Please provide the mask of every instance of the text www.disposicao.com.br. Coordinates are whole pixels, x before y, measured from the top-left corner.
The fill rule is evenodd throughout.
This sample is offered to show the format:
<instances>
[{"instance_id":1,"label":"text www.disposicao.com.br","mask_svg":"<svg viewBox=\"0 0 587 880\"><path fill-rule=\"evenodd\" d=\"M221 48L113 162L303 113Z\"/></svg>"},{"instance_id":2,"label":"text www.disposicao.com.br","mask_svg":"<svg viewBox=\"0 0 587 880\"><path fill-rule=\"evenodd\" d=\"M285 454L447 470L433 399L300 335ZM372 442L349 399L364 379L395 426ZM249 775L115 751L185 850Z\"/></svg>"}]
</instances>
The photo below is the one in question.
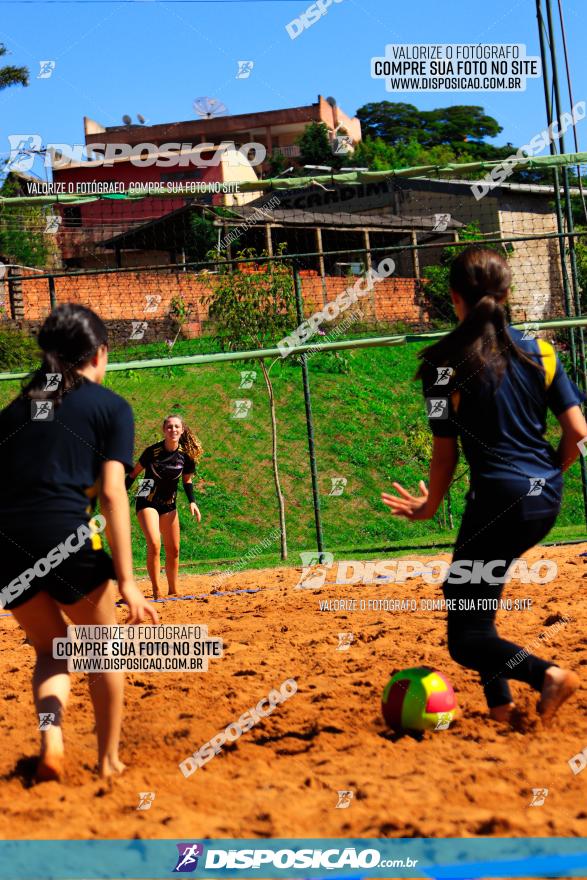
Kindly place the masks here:
<instances>
[{"instance_id":1,"label":"text www.disposicao.com.br","mask_svg":"<svg viewBox=\"0 0 587 880\"><path fill-rule=\"evenodd\" d=\"M139 671L143 672L158 671L203 670L202 657L117 657L109 658L101 657L99 658L68 658L72 670L85 673L113 671Z\"/></svg>"}]
</instances>

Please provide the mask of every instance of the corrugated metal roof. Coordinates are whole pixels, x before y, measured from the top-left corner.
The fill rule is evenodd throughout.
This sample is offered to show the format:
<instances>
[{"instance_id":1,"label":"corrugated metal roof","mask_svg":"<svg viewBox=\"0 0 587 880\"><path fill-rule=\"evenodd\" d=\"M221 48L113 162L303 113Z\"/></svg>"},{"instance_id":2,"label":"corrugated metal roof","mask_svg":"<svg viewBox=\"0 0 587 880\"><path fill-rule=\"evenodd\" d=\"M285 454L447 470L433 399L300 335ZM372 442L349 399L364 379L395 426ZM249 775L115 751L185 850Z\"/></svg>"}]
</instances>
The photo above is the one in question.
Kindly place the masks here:
<instances>
[{"instance_id":1,"label":"corrugated metal roof","mask_svg":"<svg viewBox=\"0 0 587 880\"><path fill-rule=\"evenodd\" d=\"M287 226L319 226L361 228L365 227L397 230L406 229L428 229L432 232L438 224L434 215L420 216L376 215L329 212L316 212L294 209L269 209L260 208L230 208L232 214L251 225L262 225L269 222ZM447 219L445 228L452 229L462 228L464 224L452 218ZM221 221L227 225L238 225L239 221L226 218ZM255 222L251 223L252 218Z\"/></svg>"}]
</instances>

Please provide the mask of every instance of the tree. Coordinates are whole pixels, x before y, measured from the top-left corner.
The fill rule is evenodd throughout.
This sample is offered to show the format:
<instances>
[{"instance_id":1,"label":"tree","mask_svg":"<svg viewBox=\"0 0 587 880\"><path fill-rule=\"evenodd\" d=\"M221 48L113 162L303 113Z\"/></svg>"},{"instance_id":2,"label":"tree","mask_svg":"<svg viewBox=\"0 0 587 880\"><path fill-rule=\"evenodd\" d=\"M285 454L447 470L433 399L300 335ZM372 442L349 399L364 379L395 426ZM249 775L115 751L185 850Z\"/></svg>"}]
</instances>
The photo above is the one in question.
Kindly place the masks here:
<instances>
[{"instance_id":1,"label":"tree","mask_svg":"<svg viewBox=\"0 0 587 880\"><path fill-rule=\"evenodd\" d=\"M380 137L376 138L367 137L366 139L359 141L354 150L352 155L348 157L348 166L366 167L370 170L384 170L397 168L401 165L407 167L413 163L409 159L406 163L401 161L399 155L400 151L395 147L388 144ZM413 142L417 151L419 146Z\"/></svg>"},{"instance_id":2,"label":"tree","mask_svg":"<svg viewBox=\"0 0 587 880\"><path fill-rule=\"evenodd\" d=\"M237 271L231 271L229 265L220 261L220 274L210 279L211 293L206 299L210 317L216 324L217 338L223 349L244 351L252 349L262 349L274 344L290 332L292 327L297 325L294 291L291 270L281 261L275 264L268 261L256 266L254 273L249 270L250 263L244 264L249 271L244 271L237 265ZM284 499L280 483L277 450L277 423L274 391L270 376L271 368L281 359L277 357L268 368L264 359L257 360L262 370L269 401L272 437L272 458L273 474L278 507L281 538L281 559L287 559L287 541ZM238 258L253 259L258 255L250 248L237 253ZM210 256L217 260L218 252L212 252ZM278 252L282 254L285 248L284 243Z\"/></svg>"},{"instance_id":3,"label":"tree","mask_svg":"<svg viewBox=\"0 0 587 880\"><path fill-rule=\"evenodd\" d=\"M500 162L516 154L517 148L510 143L498 147L486 142L484 138L497 136L503 129L495 119L485 113L481 106L459 105L422 112L410 104L384 101L365 105L356 112L362 123L363 140L358 143L352 155L345 160L349 166L366 167L370 170L383 170L428 165L460 164L487 161ZM513 170L512 182L552 184L552 172L545 169L525 169L521 166ZM478 179L484 172L464 171L461 176L468 179Z\"/></svg>"},{"instance_id":4,"label":"tree","mask_svg":"<svg viewBox=\"0 0 587 880\"><path fill-rule=\"evenodd\" d=\"M275 177L284 172L289 166L285 158L281 153L273 151L268 158L269 174L270 177Z\"/></svg>"},{"instance_id":5,"label":"tree","mask_svg":"<svg viewBox=\"0 0 587 880\"><path fill-rule=\"evenodd\" d=\"M186 259L190 262L204 261L208 252L216 245L218 234L217 229L209 218L201 213L188 214L188 220L183 242Z\"/></svg>"},{"instance_id":6,"label":"tree","mask_svg":"<svg viewBox=\"0 0 587 880\"><path fill-rule=\"evenodd\" d=\"M459 230L459 240L463 244L459 246L453 246L442 249L439 264L427 266L422 270L422 275L425 280L424 287L425 298L430 308L431 317L444 323L454 320L454 313L449 288L449 278L451 264L460 252L470 245L476 243L485 247L499 251L505 256L504 246L498 244L484 243L484 238L477 223L471 223Z\"/></svg>"},{"instance_id":7,"label":"tree","mask_svg":"<svg viewBox=\"0 0 587 880\"><path fill-rule=\"evenodd\" d=\"M15 85L19 84L25 87L29 85L29 70L25 67L18 67L10 65L0 67L0 90ZM0 43L0 58L8 54L8 50L4 44Z\"/></svg>"},{"instance_id":8,"label":"tree","mask_svg":"<svg viewBox=\"0 0 587 880\"><path fill-rule=\"evenodd\" d=\"M172 298L169 309L168 316L172 319L176 326L176 333L173 340L167 340L170 355L183 328L189 321L192 309L191 305L185 301L183 296L180 294Z\"/></svg>"},{"instance_id":9,"label":"tree","mask_svg":"<svg viewBox=\"0 0 587 880\"><path fill-rule=\"evenodd\" d=\"M421 113L426 123L421 139L422 144L433 146L440 144L457 145L464 142L480 144L487 137L495 137L504 130L495 119L485 113L483 107L466 105L456 105Z\"/></svg>"},{"instance_id":10,"label":"tree","mask_svg":"<svg viewBox=\"0 0 587 880\"><path fill-rule=\"evenodd\" d=\"M325 165L334 168L339 168L341 164L341 157L333 153L332 147L329 135L329 131L325 123L317 123L313 122L306 126L304 132L296 141L300 148L300 163L303 165Z\"/></svg>"},{"instance_id":11,"label":"tree","mask_svg":"<svg viewBox=\"0 0 587 880\"><path fill-rule=\"evenodd\" d=\"M383 101L366 104L358 109L356 114L361 123L363 137L381 138L385 142L391 145L398 143L406 143L412 140L418 141L421 122L421 112L412 104Z\"/></svg>"},{"instance_id":12,"label":"tree","mask_svg":"<svg viewBox=\"0 0 587 880\"><path fill-rule=\"evenodd\" d=\"M581 313L584 314L587 308L587 227L583 226L577 226L575 231L585 233L577 238L575 242L576 257L579 280L579 285L581 289L581 300L582 306Z\"/></svg>"},{"instance_id":13,"label":"tree","mask_svg":"<svg viewBox=\"0 0 587 880\"><path fill-rule=\"evenodd\" d=\"M19 84L25 86L29 86L29 70L25 67L17 67L10 65L0 67L0 90ZM4 56L8 54L8 50L4 44L0 42L0 59ZM6 172L6 167L7 163L3 163L5 167L0 168L0 179Z\"/></svg>"},{"instance_id":14,"label":"tree","mask_svg":"<svg viewBox=\"0 0 587 880\"><path fill-rule=\"evenodd\" d=\"M426 148L413 139L405 143L398 144L394 146L388 144L381 138L374 138L368 137L358 143L352 155L347 158L348 166L366 167L370 170L382 170L411 167L422 165L442 165L453 162L474 161L474 157L464 151L458 154L449 146L443 145Z\"/></svg>"},{"instance_id":15,"label":"tree","mask_svg":"<svg viewBox=\"0 0 587 880\"><path fill-rule=\"evenodd\" d=\"M57 257L57 250L54 237L43 233L46 227L47 215L40 206L13 206L3 205L0 209L0 252L8 256L12 263L24 266L37 267L45 267L50 257ZM17 178L10 172L0 186L0 196L7 198L20 195L21 191Z\"/></svg>"},{"instance_id":16,"label":"tree","mask_svg":"<svg viewBox=\"0 0 587 880\"><path fill-rule=\"evenodd\" d=\"M450 146L457 154L462 150L479 158L493 158L496 148L492 145L484 142L485 137L496 137L503 129L495 119L485 113L483 107L472 105L459 105L427 111L421 111L412 104L383 101L366 104L357 110L357 116L360 120L364 137L381 138L387 145L396 146L414 141L423 147Z\"/></svg>"}]
</instances>

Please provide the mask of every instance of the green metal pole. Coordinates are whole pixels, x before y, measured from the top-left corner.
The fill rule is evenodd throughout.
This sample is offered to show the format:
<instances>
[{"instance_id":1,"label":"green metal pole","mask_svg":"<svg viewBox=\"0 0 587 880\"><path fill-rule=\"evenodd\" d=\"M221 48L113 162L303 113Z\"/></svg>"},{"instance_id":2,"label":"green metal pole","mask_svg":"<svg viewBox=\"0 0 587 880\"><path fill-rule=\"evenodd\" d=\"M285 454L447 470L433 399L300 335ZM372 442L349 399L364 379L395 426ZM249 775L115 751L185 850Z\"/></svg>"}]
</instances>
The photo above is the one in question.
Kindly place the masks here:
<instances>
[{"instance_id":1,"label":"green metal pole","mask_svg":"<svg viewBox=\"0 0 587 880\"><path fill-rule=\"evenodd\" d=\"M574 228L567 166L562 168L563 189L565 200L565 215L567 223L567 230L571 235L568 239L575 316L581 315L581 307L574 237L573 237ZM556 38L553 21L551 0L545 0L547 14L552 70L552 76L558 125L560 133L560 150L556 150L553 139L551 142L551 153L565 152L564 134L561 129L562 106L558 74L556 47ZM580 363L578 363L575 339L575 328L571 332L573 364L573 379L587 389L587 378L585 358L585 343L582 327L579 332L579 347ZM580 466L585 520L587 525L587 464L584 456L580 456ZM545 77L545 93L547 97L547 109L549 117L549 125L552 124L552 108ZM540 5L539 16L541 47L544 47L544 39L541 0L539 0ZM565 244L563 237L560 241L564 261L566 265ZM547 73L543 67L543 77ZM578 380L581 373L582 383Z\"/></svg>"},{"instance_id":2,"label":"green metal pole","mask_svg":"<svg viewBox=\"0 0 587 880\"><path fill-rule=\"evenodd\" d=\"M558 238L560 255L565 311L567 317L571 316L571 299L565 252L563 215L560 194L560 182L557 168L553 168L556 216L558 233L562 237ZM544 32L545 28L542 10L542 0L536 0L543 79L548 126L551 126L553 121L552 107L549 92L549 85L548 64ZM573 369L576 370L576 363L577 359L574 333L570 329L569 336ZM550 144L550 155L556 155L556 147L551 139Z\"/></svg>"},{"instance_id":3,"label":"green metal pole","mask_svg":"<svg viewBox=\"0 0 587 880\"><path fill-rule=\"evenodd\" d=\"M317 468L315 452L314 434L310 387L307 363L307 355L304 351L300 356L301 360L308 441L312 486L313 501L317 548L320 562L322 562L324 550ZM296 302L296 309L298 324L302 324L305 319L304 314L301 282L297 266L293 267Z\"/></svg>"},{"instance_id":4,"label":"green metal pole","mask_svg":"<svg viewBox=\"0 0 587 880\"><path fill-rule=\"evenodd\" d=\"M279 348L270 348L236 352L223 352L201 355L191 355L117 362L109 362L106 369L108 373L113 372L168 368L176 366L192 366L268 358L272 359L283 356ZM310 353L397 346L407 344L423 344L442 338L450 331L435 331L430 333L408 334L353 339L336 342L318 344L308 343L295 348L299 355L305 352ZM552 329L557 331L574 326L587 327L587 316L581 318L561 319L536 323L540 329ZM31 374L31 370L15 372L0 372L0 381L15 381L25 378ZM514 322L512 326L519 329L525 329L527 322Z\"/></svg>"},{"instance_id":5,"label":"green metal pole","mask_svg":"<svg viewBox=\"0 0 587 880\"><path fill-rule=\"evenodd\" d=\"M553 83L559 128L563 110L560 91L556 50L556 41L553 22L551 0L546 0L553 72ZM580 287L579 281L574 237L571 235L568 239L569 256L571 267L571 274L575 312L577 316L581 314ZM568 174L568 167L562 168L563 176L563 189L565 201L565 212L568 232L574 233L574 226ZM582 373L583 386L587 391L587 368L585 362L585 343L583 330L579 328L579 367ZM561 129L560 139L560 153L564 154L565 150L564 134Z\"/></svg>"}]
</instances>

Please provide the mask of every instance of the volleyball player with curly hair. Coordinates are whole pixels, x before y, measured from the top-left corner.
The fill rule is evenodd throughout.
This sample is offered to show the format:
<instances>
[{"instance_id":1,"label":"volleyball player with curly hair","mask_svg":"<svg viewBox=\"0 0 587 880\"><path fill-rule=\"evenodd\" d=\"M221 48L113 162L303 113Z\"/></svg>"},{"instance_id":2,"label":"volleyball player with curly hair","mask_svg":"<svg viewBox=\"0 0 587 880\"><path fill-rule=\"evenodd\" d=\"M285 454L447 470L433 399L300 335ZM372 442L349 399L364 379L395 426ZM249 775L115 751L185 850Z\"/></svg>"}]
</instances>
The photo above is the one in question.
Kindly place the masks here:
<instances>
[{"instance_id":1,"label":"volleyball player with curly hair","mask_svg":"<svg viewBox=\"0 0 587 880\"><path fill-rule=\"evenodd\" d=\"M127 489L131 486L138 474L145 470L145 475L136 494L136 513L147 543L147 567L155 600L160 597L160 552L162 540L165 552L165 568L168 584L168 595L176 597L179 565L180 527L176 504L177 490L181 476L191 513L201 523L201 514L195 502L192 479L197 463L203 452L202 444L178 414L170 414L163 421L164 439L146 448L126 480Z\"/></svg>"}]
</instances>

